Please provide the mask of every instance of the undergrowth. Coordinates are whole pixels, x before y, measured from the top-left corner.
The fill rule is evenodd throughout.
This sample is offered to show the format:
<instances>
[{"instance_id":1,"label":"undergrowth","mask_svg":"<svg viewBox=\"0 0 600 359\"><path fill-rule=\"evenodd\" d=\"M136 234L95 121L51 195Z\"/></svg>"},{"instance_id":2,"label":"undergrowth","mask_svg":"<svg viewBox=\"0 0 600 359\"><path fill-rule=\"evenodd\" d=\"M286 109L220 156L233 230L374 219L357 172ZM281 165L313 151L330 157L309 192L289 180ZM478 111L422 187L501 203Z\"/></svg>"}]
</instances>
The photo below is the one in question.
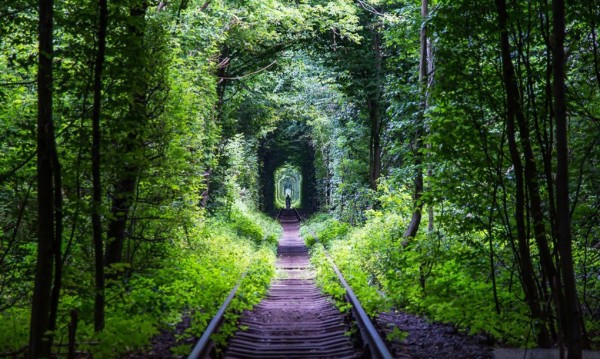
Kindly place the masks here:
<instances>
[{"instance_id":1,"label":"undergrowth","mask_svg":"<svg viewBox=\"0 0 600 359\"><path fill-rule=\"evenodd\" d=\"M266 216L252 211L239 204L233 209L231 222L224 215L197 220L194 226L180 230L165 248L159 267L144 271L138 271L125 279L112 282L106 290L106 327L101 333L95 333L93 329L93 296L89 293L74 290L67 277L61 301L59 324L55 342L58 355L65 356L69 315L72 310L77 310L80 318L77 333L77 350L90 353L96 359L120 357L127 353L142 352L149 349L150 340L162 329L172 330L185 314L191 317L191 326L183 336L196 337L201 335L225 298L243 273L248 271L231 306L220 334L213 339L221 343L233 330L237 314L259 302L266 292L270 280L274 274L275 253L274 249L281 232L280 226ZM29 309L14 307L0 312L0 353L20 350L28 344ZM191 344L173 348L178 355L188 354L192 348ZM93 284L92 277L84 279Z\"/></svg>"},{"instance_id":2,"label":"undergrowth","mask_svg":"<svg viewBox=\"0 0 600 359\"><path fill-rule=\"evenodd\" d=\"M340 302L343 297L343 291L324 253L325 247L371 317L390 307L392 307L427 316L430 320L448 323L471 334L484 333L510 345L526 346L532 344L534 336L519 284L509 270L498 265L496 273L500 311L496 311L489 271L489 262L483 235L479 233L466 233L460 236L453 236L440 232L422 235L404 244L403 232L409 222L407 218L393 211L371 211L366 222L360 227L350 228L330 216L321 214L314 217L304 224L301 233L307 244L311 245L312 262L316 269L318 285ZM497 252L506 250L498 245ZM320 242L315 244L315 233Z\"/></svg>"}]
</instances>

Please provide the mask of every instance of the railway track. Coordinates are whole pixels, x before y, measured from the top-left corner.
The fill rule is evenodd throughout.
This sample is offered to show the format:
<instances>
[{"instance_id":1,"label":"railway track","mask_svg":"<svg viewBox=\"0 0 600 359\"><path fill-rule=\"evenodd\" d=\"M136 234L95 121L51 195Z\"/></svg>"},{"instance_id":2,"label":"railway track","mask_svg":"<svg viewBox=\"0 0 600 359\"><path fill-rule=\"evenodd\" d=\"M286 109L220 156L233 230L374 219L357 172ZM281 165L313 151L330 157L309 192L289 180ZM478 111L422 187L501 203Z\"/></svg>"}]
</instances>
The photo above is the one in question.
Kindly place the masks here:
<instances>
[{"instance_id":1,"label":"railway track","mask_svg":"<svg viewBox=\"0 0 600 359\"><path fill-rule=\"evenodd\" d=\"M229 341L228 346L224 351L224 358L393 358L388 349L337 268L332 264L347 292L346 298L352 306L351 318L339 312L328 297L324 296L315 285L307 248L299 235L300 215L294 210L281 210L277 216L285 230L278 247L277 277L272 283L266 298L251 311L244 312L237 327L240 328ZM205 358L210 357L210 336L218 327L228 303L235 294L237 285L223 305L190 355L188 359ZM357 323L359 338L349 336L353 318Z\"/></svg>"}]
</instances>

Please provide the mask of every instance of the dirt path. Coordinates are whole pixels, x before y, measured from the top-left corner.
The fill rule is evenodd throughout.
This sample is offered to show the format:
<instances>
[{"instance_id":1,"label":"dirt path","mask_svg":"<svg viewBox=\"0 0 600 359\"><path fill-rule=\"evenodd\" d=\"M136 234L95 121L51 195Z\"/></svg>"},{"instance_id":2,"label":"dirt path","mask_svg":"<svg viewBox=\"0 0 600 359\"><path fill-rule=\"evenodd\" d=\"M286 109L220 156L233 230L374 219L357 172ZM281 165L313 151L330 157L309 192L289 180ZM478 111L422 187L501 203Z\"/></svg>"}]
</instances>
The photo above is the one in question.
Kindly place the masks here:
<instances>
[{"instance_id":1,"label":"dirt path","mask_svg":"<svg viewBox=\"0 0 600 359\"><path fill-rule=\"evenodd\" d=\"M244 312L239 325L248 329L239 332L232 338L225 354L225 358L353 358L358 356L349 337L345 334L348 329L343 316L335 307L328 298L321 294L314 282L314 275L310 270L308 251L299 235L299 223L289 212L282 215L281 220L284 230L283 237L279 241L277 268L278 274L271 286L266 298L251 311Z\"/></svg>"}]
</instances>

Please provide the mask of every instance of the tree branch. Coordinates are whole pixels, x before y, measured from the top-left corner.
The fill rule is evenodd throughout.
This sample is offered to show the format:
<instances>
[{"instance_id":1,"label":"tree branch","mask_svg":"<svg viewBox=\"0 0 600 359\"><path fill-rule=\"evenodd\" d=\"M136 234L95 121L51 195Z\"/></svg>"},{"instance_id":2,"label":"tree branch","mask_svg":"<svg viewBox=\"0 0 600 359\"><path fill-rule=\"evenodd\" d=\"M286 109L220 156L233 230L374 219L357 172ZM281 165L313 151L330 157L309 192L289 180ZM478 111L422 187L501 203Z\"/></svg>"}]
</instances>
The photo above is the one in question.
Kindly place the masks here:
<instances>
[{"instance_id":1,"label":"tree branch","mask_svg":"<svg viewBox=\"0 0 600 359\"><path fill-rule=\"evenodd\" d=\"M277 60L274 61L268 65L262 68L244 75L233 77L220 77L220 81L218 82L222 82L224 80L240 80L253 75L257 74L266 70L276 64L277 64Z\"/></svg>"},{"instance_id":2,"label":"tree branch","mask_svg":"<svg viewBox=\"0 0 600 359\"><path fill-rule=\"evenodd\" d=\"M0 87L15 86L17 86L34 84L36 83L35 79L30 81L14 82L0 83Z\"/></svg>"}]
</instances>

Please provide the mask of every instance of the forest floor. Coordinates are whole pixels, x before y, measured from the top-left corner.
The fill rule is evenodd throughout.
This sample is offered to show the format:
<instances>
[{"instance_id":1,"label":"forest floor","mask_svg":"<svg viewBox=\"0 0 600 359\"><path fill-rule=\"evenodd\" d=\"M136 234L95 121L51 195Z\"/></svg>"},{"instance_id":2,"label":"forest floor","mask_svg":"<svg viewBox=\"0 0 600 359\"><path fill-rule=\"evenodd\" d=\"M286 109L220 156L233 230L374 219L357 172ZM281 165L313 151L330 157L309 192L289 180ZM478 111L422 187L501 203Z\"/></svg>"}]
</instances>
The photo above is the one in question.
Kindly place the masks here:
<instances>
[{"instance_id":1,"label":"forest floor","mask_svg":"<svg viewBox=\"0 0 600 359\"><path fill-rule=\"evenodd\" d=\"M140 359L183 358L186 356L178 355L174 355L171 349L182 345L186 345L192 348L199 338L191 337L185 335L186 330L191 326L191 319L188 315L184 315L182 321L173 328L164 329L152 339L150 350L144 353L136 353L127 355L124 359Z\"/></svg>"},{"instance_id":2,"label":"forest floor","mask_svg":"<svg viewBox=\"0 0 600 359\"><path fill-rule=\"evenodd\" d=\"M446 324L432 323L421 317L400 311L390 311L379 315L376 320L379 327L386 337L396 327L404 334L402 339L387 340L394 355L398 353L407 354L415 359L484 359L493 358L493 340L487 336L481 335L470 336L459 331L451 325Z\"/></svg>"}]
</instances>

